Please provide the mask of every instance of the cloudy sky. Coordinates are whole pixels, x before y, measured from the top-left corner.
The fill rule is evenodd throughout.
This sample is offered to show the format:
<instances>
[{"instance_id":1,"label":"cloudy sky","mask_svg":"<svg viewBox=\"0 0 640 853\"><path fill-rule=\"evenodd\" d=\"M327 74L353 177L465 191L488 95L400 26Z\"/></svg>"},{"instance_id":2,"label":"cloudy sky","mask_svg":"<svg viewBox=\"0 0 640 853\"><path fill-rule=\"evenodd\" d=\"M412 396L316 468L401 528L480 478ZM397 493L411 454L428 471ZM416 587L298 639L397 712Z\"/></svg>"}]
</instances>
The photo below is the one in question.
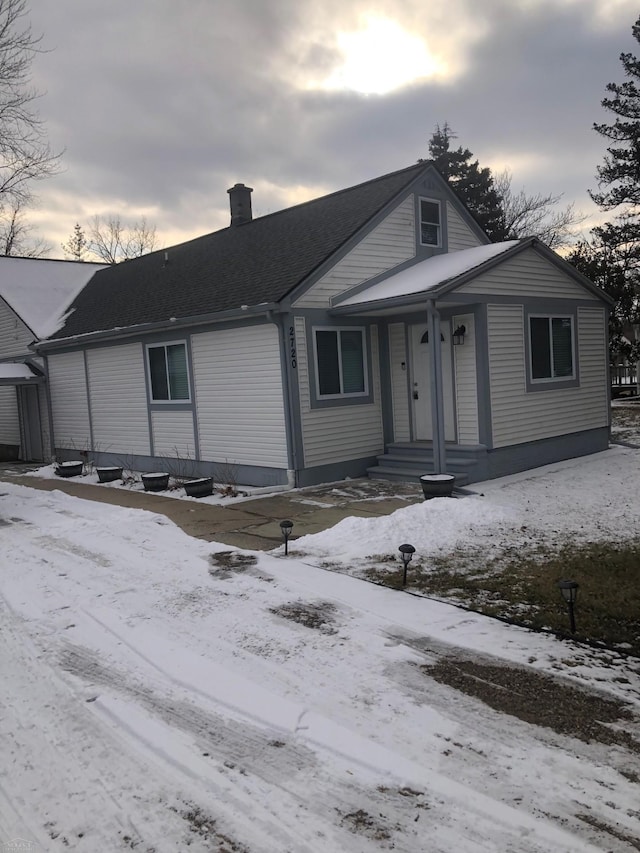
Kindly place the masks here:
<instances>
[{"instance_id":1,"label":"cloudy sky","mask_svg":"<svg viewBox=\"0 0 640 853\"><path fill-rule=\"evenodd\" d=\"M94 214L119 214L124 221L144 216L157 225L160 247L229 225L227 188L238 181L253 186L254 215L262 215L409 165L428 155L427 142L436 124L448 122L483 165L512 171L514 189L559 193L592 217L598 213L587 194L606 147L591 126L604 115L599 105L607 82L621 80L620 51L638 51L630 30L639 10L633 0L299 0L58 0L29 0L31 24L48 50L35 59L34 84L44 92L38 106L53 147L64 151L61 173L40 186L40 209L30 217L57 257L75 222L87 223Z\"/></svg>"}]
</instances>

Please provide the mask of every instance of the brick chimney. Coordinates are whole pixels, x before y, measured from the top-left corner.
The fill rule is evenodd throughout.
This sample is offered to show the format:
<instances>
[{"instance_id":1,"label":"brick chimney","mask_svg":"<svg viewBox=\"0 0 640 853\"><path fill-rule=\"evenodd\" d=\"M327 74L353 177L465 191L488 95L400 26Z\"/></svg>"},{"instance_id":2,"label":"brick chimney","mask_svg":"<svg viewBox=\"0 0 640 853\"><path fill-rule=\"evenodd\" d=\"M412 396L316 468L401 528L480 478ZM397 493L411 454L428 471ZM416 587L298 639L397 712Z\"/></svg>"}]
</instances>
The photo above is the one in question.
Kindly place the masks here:
<instances>
[{"instance_id":1,"label":"brick chimney","mask_svg":"<svg viewBox=\"0 0 640 853\"><path fill-rule=\"evenodd\" d=\"M236 183L231 189L227 190L230 196L231 225L234 226L249 223L252 219L251 195L253 189L244 185L243 183Z\"/></svg>"}]
</instances>

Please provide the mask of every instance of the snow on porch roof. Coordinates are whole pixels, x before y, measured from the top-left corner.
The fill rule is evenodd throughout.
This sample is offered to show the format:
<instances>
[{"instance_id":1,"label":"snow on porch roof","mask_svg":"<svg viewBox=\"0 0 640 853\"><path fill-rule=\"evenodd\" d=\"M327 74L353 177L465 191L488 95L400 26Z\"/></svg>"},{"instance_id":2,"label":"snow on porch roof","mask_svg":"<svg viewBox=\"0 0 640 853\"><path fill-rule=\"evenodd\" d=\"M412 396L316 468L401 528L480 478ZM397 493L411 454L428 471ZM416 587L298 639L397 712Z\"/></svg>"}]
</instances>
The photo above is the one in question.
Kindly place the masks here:
<instances>
[{"instance_id":1,"label":"snow on porch roof","mask_svg":"<svg viewBox=\"0 0 640 853\"><path fill-rule=\"evenodd\" d=\"M404 269L377 283L343 300L336 300L334 307L356 306L414 295L433 290L439 286L477 267L516 246L521 241L515 240L479 246L469 249L434 256Z\"/></svg>"},{"instance_id":2,"label":"snow on porch roof","mask_svg":"<svg viewBox=\"0 0 640 853\"><path fill-rule=\"evenodd\" d=\"M0 363L0 382L9 380L10 383L16 380L34 380L38 378L37 374L26 364L22 363Z\"/></svg>"},{"instance_id":3,"label":"snow on porch roof","mask_svg":"<svg viewBox=\"0 0 640 853\"><path fill-rule=\"evenodd\" d=\"M96 271L104 268L105 264L87 263L86 262L12 257L1 257L0 262L0 295L39 339L46 338L58 329L71 302Z\"/></svg>"}]
</instances>

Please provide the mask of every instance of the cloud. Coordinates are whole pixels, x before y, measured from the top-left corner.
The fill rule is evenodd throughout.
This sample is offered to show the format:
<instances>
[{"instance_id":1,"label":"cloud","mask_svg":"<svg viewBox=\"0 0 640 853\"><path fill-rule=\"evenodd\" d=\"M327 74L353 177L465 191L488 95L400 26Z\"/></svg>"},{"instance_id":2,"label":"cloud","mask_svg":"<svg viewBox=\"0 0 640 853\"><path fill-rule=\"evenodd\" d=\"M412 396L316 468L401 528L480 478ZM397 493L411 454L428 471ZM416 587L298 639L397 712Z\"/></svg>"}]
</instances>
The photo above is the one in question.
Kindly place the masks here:
<instances>
[{"instance_id":1,"label":"cloud","mask_svg":"<svg viewBox=\"0 0 640 853\"><path fill-rule=\"evenodd\" d=\"M67 238L75 222L101 210L132 217L155 210L159 236L169 243L229 224L227 188L238 180L254 186L254 212L262 213L402 167L427 155L427 142L436 124L448 121L482 164L512 169L515 184L532 192L562 192L585 203L605 146L590 127L601 115L599 104L607 82L623 77L618 57L622 50L635 50L630 28L637 15L636 3L619 0L433 0L379 0L374 6L364 0L242 0L115 0L105 5L58 0L31 0L31 19L49 51L36 57L33 82L45 92L39 106L54 148L64 148L63 173L41 186L40 226L54 246ZM384 96L337 88L320 90L309 85L339 75L349 46L339 34L362 32L373 13L424 46L439 64L441 74L406 76ZM382 67L388 59L381 44L377 47Z\"/></svg>"}]
</instances>

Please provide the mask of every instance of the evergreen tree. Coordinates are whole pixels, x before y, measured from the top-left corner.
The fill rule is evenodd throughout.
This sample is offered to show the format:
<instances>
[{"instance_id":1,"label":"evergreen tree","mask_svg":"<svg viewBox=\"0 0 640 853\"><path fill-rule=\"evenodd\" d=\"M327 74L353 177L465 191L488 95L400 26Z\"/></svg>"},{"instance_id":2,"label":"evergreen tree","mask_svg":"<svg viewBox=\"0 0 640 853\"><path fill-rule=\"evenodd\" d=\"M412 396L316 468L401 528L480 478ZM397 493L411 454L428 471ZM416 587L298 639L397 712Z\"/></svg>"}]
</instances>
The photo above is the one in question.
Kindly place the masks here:
<instances>
[{"instance_id":1,"label":"evergreen tree","mask_svg":"<svg viewBox=\"0 0 640 853\"><path fill-rule=\"evenodd\" d=\"M609 94L601 102L603 107L616 115L612 123L594 123L593 129L611 141L602 166L597 169L599 192L591 192L592 199L604 210L622 209L614 220L592 230L590 240L579 244L568 259L584 274L606 291L616 301L610 320L610 353L613 361L623 357L632 360L640 358L640 349L633 328L640 320L640 61L630 53L622 52L620 58L627 80L622 83L609 83L606 88ZM632 27L633 37L640 43L640 16Z\"/></svg>"},{"instance_id":2,"label":"evergreen tree","mask_svg":"<svg viewBox=\"0 0 640 853\"><path fill-rule=\"evenodd\" d=\"M61 244L65 254L71 257L71 259L80 261L85 259L87 251L87 240L81 225L76 223L72 233L66 243Z\"/></svg>"},{"instance_id":3,"label":"evergreen tree","mask_svg":"<svg viewBox=\"0 0 640 853\"><path fill-rule=\"evenodd\" d=\"M630 53L623 53L619 56L627 79L622 83L609 83L605 89L612 94L601 101L603 107L615 114L616 118L611 124L603 123L594 123L594 129L612 142L602 166L597 168L598 181L601 191L590 193L597 204L605 210L610 210L622 204L634 206L640 205L640 61ZM632 27L633 37L640 43L640 16Z\"/></svg>"},{"instance_id":4,"label":"evergreen tree","mask_svg":"<svg viewBox=\"0 0 640 853\"><path fill-rule=\"evenodd\" d=\"M478 160L473 161L471 150L460 147L452 151L451 144L456 135L446 121L443 126L437 125L429 143L430 158L440 173L450 184L455 192L468 209L491 240L495 242L507 239L505 220L500 197L494 185L493 177L489 168L480 168Z\"/></svg>"}]
</instances>

